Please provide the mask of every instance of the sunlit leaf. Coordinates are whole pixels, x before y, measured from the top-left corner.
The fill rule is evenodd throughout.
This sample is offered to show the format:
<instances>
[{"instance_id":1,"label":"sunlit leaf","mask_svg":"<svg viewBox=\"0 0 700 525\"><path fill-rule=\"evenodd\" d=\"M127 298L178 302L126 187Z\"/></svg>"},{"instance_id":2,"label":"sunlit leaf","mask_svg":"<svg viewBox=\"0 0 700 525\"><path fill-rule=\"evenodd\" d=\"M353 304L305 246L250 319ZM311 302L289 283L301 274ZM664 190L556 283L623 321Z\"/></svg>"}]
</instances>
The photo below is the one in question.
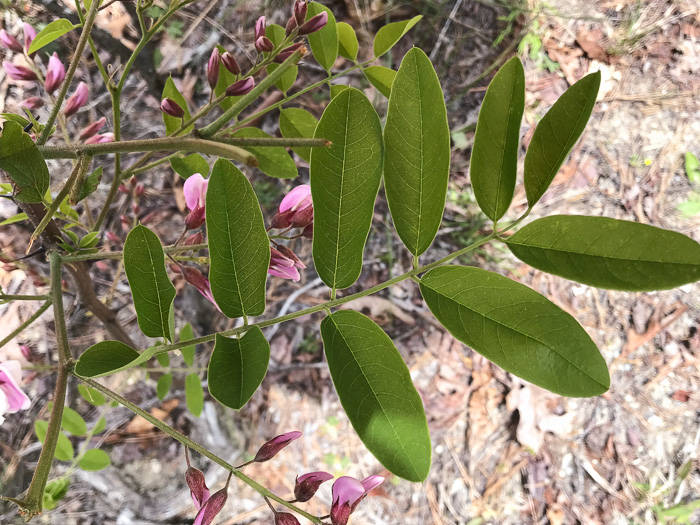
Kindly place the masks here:
<instances>
[{"instance_id":1,"label":"sunlit leaf","mask_svg":"<svg viewBox=\"0 0 700 525\"><path fill-rule=\"evenodd\" d=\"M71 31L76 27L68 20L62 18L51 22L43 29L39 32L31 43L28 50L28 54L32 54Z\"/></svg>"},{"instance_id":2,"label":"sunlit leaf","mask_svg":"<svg viewBox=\"0 0 700 525\"><path fill-rule=\"evenodd\" d=\"M81 469L85 471L99 471L111 465L111 461L109 455L101 449L88 449L79 461L78 464Z\"/></svg>"},{"instance_id":3,"label":"sunlit leaf","mask_svg":"<svg viewBox=\"0 0 700 525\"><path fill-rule=\"evenodd\" d=\"M352 26L344 22L337 23L337 28L339 44L338 51L341 56L349 60L353 61L357 59L358 51L359 48L357 36Z\"/></svg>"},{"instance_id":4,"label":"sunlit leaf","mask_svg":"<svg viewBox=\"0 0 700 525\"><path fill-rule=\"evenodd\" d=\"M191 345L180 349L182 354L183 358L188 366L192 367L194 363L196 347L195 345ZM179 337L179 341L182 342L188 341L194 338L193 330L189 322L184 325L180 331Z\"/></svg>"},{"instance_id":5,"label":"sunlit leaf","mask_svg":"<svg viewBox=\"0 0 700 525\"><path fill-rule=\"evenodd\" d=\"M30 135L24 132L21 125L15 122L5 122L0 137L0 169L4 170L17 187L16 199L22 202L42 202L43 197L49 188L49 171L44 159Z\"/></svg>"},{"instance_id":6,"label":"sunlit leaf","mask_svg":"<svg viewBox=\"0 0 700 525\"><path fill-rule=\"evenodd\" d=\"M388 98L391 93L391 89L397 72L388 68L380 66L371 66L364 69L364 73L371 84L383 95Z\"/></svg>"},{"instance_id":7,"label":"sunlit leaf","mask_svg":"<svg viewBox=\"0 0 700 525\"><path fill-rule=\"evenodd\" d=\"M251 153L255 156L259 163L258 169L270 177L289 179L297 177L298 173L294 161L285 148L280 146L272 147L254 147L244 146L243 148ZM235 132L232 137L265 138L271 138L271 136L258 128L250 127L245 127Z\"/></svg>"},{"instance_id":8,"label":"sunlit leaf","mask_svg":"<svg viewBox=\"0 0 700 525\"><path fill-rule=\"evenodd\" d=\"M187 406L189 410L195 417L199 417L201 415L203 408L204 396L201 381L197 373L191 373L187 375L185 383L185 389Z\"/></svg>"},{"instance_id":9,"label":"sunlit leaf","mask_svg":"<svg viewBox=\"0 0 700 525\"><path fill-rule=\"evenodd\" d=\"M159 400L162 400L166 397L170 390L173 382L173 377L172 373L166 373L161 376L158 380L156 386L156 393Z\"/></svg>"},{"instance_id":10,"label":"sunlit leaf","mask_svg":"<svg viewBox=\"0 0 700 525\"><path fill-rule=\"evenodd\" d=\"M300 108L288 108L280 110L279 125L281 134L285 138L313 138L318 121L312 114L305 110ZM296 147L292 150L308 163L310 160L312 147Z\"/></svg>"},{"instance_id":11,"label":"sunlit leaf","mask_svg":"<svg viewBox=\"0 0 700 525\"><path fill-rule=\"evenodd\" d=\"M313 33L308 35L308 41L315 59L326 71L330 71L337 58L338 52L338 35L335 18L332 12L326 7L318 2L309 2L306 19L307 20L325 11L328 15L328 21L325 27Z\"/></svg>"},{"instance_id":12,"label":"sunlit leaf","mask_svg":"<svg viewBox=\"0 0 700 525\"><path fill-rule=\"evenodd\" d=\"M66 406L63 411L62 422L62 428L68 432L76 436L84 436L87 432L87 425L84 419L74 410Z\"/></svg>"},{"instance_id":13,"label":"sunlit leaf","mask_svg":"<svg viewBox=\"0 0 700 525\"><path fill-rule=\"evenodd\" d=\"M109 340L101 342L91 346L81 354L75 366L74 370L77 375L84 377L98 377L109 374L119 369L128 365L140 356L138 352L129 346L121 342ZM86 399L94 404L100 405L104 403L104 398L102 394L92 389L83 394ZM97 399L93 397L95 391L102 397L102 403L97 403Z\"/></svg>"},{"instance_id":14,"label":"sunlit leaf","mask_svg":"<svg viewBox=\"0 0 700 525\"><path fill-rule=\"evenodd\" d=\"M286 71L280 80L279 80L274 84L281 91L285 93L293 86L298 74L298 66L293 66ZM285 29L281 26L277 24L271 24L266 27L266 37L277 47L285 40ZM280 64L274 63L267 66L267 72L269 76Z\"/></svg>"},{"instance_id":15,"label":"sunlit leaf","mask_svg":"<svg viewBox=\"0 0 700 525\"><path fill-rule=\"evenodd\" d=\"M188 107L186 99L184 97L179 91L171 77L168 77L161 97L161 101L166 98L170 98L180 106L185 111L184 120L188 120L191 116ZM163 118L166 130L166 135L170 135L179 128L183 122L183 119L161 113ZM185 133L189 133L194 127L194 123L186 128Z\"/></svg>"},{"instance_id":16,"label":"sunlit leaf","mask_svg":"<svg viewBox=\"0 0 700 525\"><path fill-rule=\"evenodd\" d=\"M90 387L80 384L78 386L78 390L81 396L87 401L91 404L95 406L100 406L107 402L103 394L94 388Z\"/></svg>"},{"instance_id":17,"label":"sunlit leaf","mask_svg":"<svg viewBox=\"0 0 700 525\"><path fill-rule=\"evenodd\" d=\"M183 157L179 157L169 160L174 171L179 174L182 178L186 179L194 174L198 173L207 178L209 171L209 164L199 153L194 153Z\"/></svg>"},{"instance_id":18,"label":"sunlit leaf","mask_svg":"<svg viewBox=\"0 0 700 525\"><path fill-rule=\"evenodd\" d=\"M377 58L383 55L387 52L411 29L423 18L419 15L411 19L388 24L379 29L374 40L374 54Z\"/></svg>"}]
</instances>

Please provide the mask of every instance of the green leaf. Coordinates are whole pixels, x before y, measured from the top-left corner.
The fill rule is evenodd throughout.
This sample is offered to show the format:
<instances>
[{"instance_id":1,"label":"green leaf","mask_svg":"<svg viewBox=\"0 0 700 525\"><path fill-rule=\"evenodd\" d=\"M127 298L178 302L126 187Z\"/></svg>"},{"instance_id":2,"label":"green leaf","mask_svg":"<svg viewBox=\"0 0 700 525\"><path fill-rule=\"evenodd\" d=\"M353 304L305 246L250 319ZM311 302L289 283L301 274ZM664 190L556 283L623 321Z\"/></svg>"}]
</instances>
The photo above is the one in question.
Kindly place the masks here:
<instances>
[{"instance_id":1,"label":"green leaf","mask_svg":"<svg viewBox=\"0 0 700 525\"><path fill-rule=\"evenodd\" d=\"M23 221L28 219L28 218L27 214L22 212L22 213L17 214L8 218L1 222L0 221L0 226L3 226L12 224Z\"/></svg>"},{"instance_id":2,"label":"green leaf","mask_svg":"<svg viewBox=\"0 0 700 525\"><path fill-rule=\"evenodd\" d=\"M395 78L391 92L384 134L386 152L384 169L386 196L396 230L403 243L414 256L419 256L430 246L441 224L448 184L451 148L445 103L439 80L427 55L420 48L413 48L405 55Z\"/></svg>"},{"instance_id":3,"label":"green leaf","mask_svg":"<svg viewBox=\"0 0 700 525\"><path fill-rule=\"evenodd\" d=\"M73 446L69 439L63 432L59 432L56 449L54 455L56 459L63 461L71 461L74 456L74 451ZM45 440L48 428L48 421L37 420L34 425L36 434L40 442L43 444Z\"/></svg>"},{"instance_id":4,"label":"green leaf","mask_svg":"<svg viewBox=\"0 0 700 525\"><path fill-rule=\"evenodd\" d=\"M258 201L249 180L230 162L220 158L215 164L210 177L206 199L206 220L211 263L209 276L213 296L222 312L230 318L261 315L265 309L266 280L270 257L269 241Z\"/></svg>"},{"instance_id":5,"label":"green leaf","mask_svg":"<svg viewBox=\"0 0 700 525\"><path fill-rule=\"evenodd\" d=\"M290 179L298 176L296 165L292 158L284 147L246 147L242 148L251 153L255 156L259 163L258 169L269 176L277 178ZM271 136L258 128L250 127L245 127L235 132L232 137L265 138L271 138Z\"/></svg>"},{"instance_id":6,"label":"green leaf","mask_svg":"<svg viewBox=\"0 0 700 525\"><path fill-rule=\"evenodd\" d=\"M325 110L315 132L315 136L333 142L330 148L314 148L311 155L310 174L312 197L314 204L314 223L313 254L316 270L323 281L331 288L347 288L355 282L361 273L364 247L369 233L382 170L382 136L379 118L373 106L362 92L354 88L349 88L333 98Z\"/></svg>"},{"instance_id":7,"label":"green leaf","mask_svg":"<svg viewBox=\"0 0 700 525\"><path fill-rule=\"evenodd\" d=\"M162 401L167 395L172 385L173 381L173 377L172 373L166 373L159 378L157 382L156 391L158 399Z\"/></svg>"},{"instance_id":8,"label":"green leaf","mask_svg":"<svg viewBox=\"0 0 700 525\"><path fill-rule=\"evenodd\" d=\"M194 363L195 353L196 349L196 345L191 345L180 349L187 366L192 367ZM182 342L188 341L194 338L193 330L189 322L181 328L179 336L179 341Z\"/></svg>"},{"instance_id":9,"label":"green leaf","mask_svg":"<svg viewBox=\"0 0 700 525\"><path fill-rule=\"evenodd\" d=\"M700 279L700 245L694 240L679 233L643 224L602 217L556 215L539 219L529 224L505 241L516 257L539 270L599 288L632 291L648 291L674 288Z\"/></svg>"},{"instance_id":10,"label":"green leaf","mask_svg":"<svg viewBox=\"0 0 700 525\"><path fill-rule=\"evenodd\" d=\"M682 203L677 206L677 210L685 217L689 218L694 216L700 213L700 195L691 195L691 198L687 201ZM4 223L0 223L1 226Z\"/></svg>"},{"instance_id":11,"label":"green leaf","mask_svg":"<svg viewBox=\"0 0 700 525\"><path fill-rule=\"evenodd\" d=\"M95 424L92 430L93 434L94 435L95 435L99 434L105 430L106 426L106 419L102 416Z\"/></svg>"},{"instance_id":12,"label":"green leaf","mask_svg":"<svg viewBox=\"0 0 700 525\"><path fill-rule=\"evenodd\" d=\"M489 85L479 113L470 164L470 176L474 192L478 203L483 212L496 223L505 214L509 207L513 197L516 181L520 126L525 105L525 78L522 64L517 57L513 57L498 72Z\"/></svg>"},{"instance_id":13,"label":"green leaf","mask_svg":"<svg viewBox=\"0 0 700 525\"><path fill-rule=\"evenodd\" d=\"M199 417L201 414L203 409L204 397L201 381L197 373L191 373L186 376L185 386L186 400L188 408L195 417Z\"/></svg>"},{"instance_id":14,"label":"green leaf","mask_svg":"<svg viewBox=\"0 0 700 525\"><path fill-rule=\"evenodd\" d=\"M74 410L66 406L64 408L61 425L64 430L76 436L84 436L87 432L87 425L84 419Z\"/></svg>"},{"instance_id":15,"label":"green leaf","mask_svg":"<svg viewBox=\"0 0 700 525\"><path fill-rule=\"evenodd\" d=\"M350 86L343 84L335 84L331 86L331 99L335 98L338 95L344 91L350 88Z\"/></svg>"},{"instance_id":16,"label":"green leaf","mask_svg":"<svg viewBox=\"0 0 700 525\"><path fill-rule=\"evenodd\" d=\"M560 395L572 397L586 397L600 395L608 390L610 381L605 361L586 332L573 317L530 288L498 274L474 267L444 266L429 271L422 277L420 287L423 297L432 313L453 336L507 371L530 382Z\"/></svg>"},{"instance_id":17,"label":"green leaf","mask_svg":"<svg viewBox=\"0 0 700 525\"><path fill-rule=\"evenodd\" d=\"M170 98L180 106L184 111L184 121L189 120L191 116L188 107L186 99L184 97L179 91L171 77L170 76L166 82L161 98L161 101L166 98ZM170 135L182 126L183 119L171 116L161 112L166 130L166 135ZM188 133L194 129L194 124L187 127L184 133Z\"/></svg>"},{"instance_id":18,"label":"green leaf","mask_svg":"<svg viewBox=\"0 0 700 525\"><path fill-rule=\"evenodd\" d=\"M321 331L329 369L341 403L356 432L373 455L393 474L414 482L425 481L429 472L431 461L431 443L426 418L421 399L412 382L408 368L391 340L380 327L362 314L352 311L339 311L328 316L321 322Z\"/></svg>"},{"instance_id":19,"label":"green leaf","mask_svg":"<svg viewBox=\"0 0 700 525\"><path fill-rule=\"evenodd\" d=\"M99 232L90 232L81 239L79 243L79 248L86 249L94 247L99 241Z\"/></svg>"},{"instance_id":20,"label":"green leaf","mask_svg":"<svg viewBox=\"0 0 700 525\"><path fill-rule=\"evenodd\" d=\"M359 48L357 36L352 26L344 22L339 22L336 27L337 27L338 38L339 44L338 51L341 56L354 62L357 58Z\"/></svg>"},{"instance_id":21,"label":"green leaf","mask_svg":"<svg viewBox=\"0 0 700 525\"><path fill-rule=\"evenodd\" d=\"M293 66L283 75L281 79L276 82L275 85L281 92L285 93L293 86L298 74L298 66ZM277 48L285 39L285 29L281 26L277 24L271 24L266 27L266 36ZM269 64L267 67L267 72L269 76L280 64Z\"/></svg>"},{"instance_id":22,"label":"green leaf","mask_svg":"<svg viewBox=\"0 0 700 525\"><path fill-rule=\"evenodd\" d=\"M61 18L63 19L54 20L38 33L30 45L28 51L30 55L66 34L74 29L75 27L69 20Z\"/></svg>"},{"instance_id":23,"label":"green leaf","mask_svg":"<svg viewBox=\"0 0 700 525\"><path fill-rule=\"evenodd\" d=\"M250 399L262 382L266 374L270 357L270 346L259 327L253 326L239 339L228 338L217 334L214 350L211 356L208 368L208 384L210 394L223 405L239 411Z\"/></svg>"},{"instance_id":24,"label":"green leaf","mask_svg":"<svg viewBox=\"0 0 700 525\"><path fill-rule=\"evenodd\" d=\"M176 291L166 272L164 253L162 245L157 235L143 225L138 225L128 234L124 247L124 267L132 293L139 326L145 335L156 338L163 337L169 341L173 340L174 335L170 323L174 299L176 295Z\"/></svg>"},{"instance_id":25,"label":"green leaf","mask_svg":"<svg viewBox=\"0 0 700 525\"><path fill-rule=\"evenodd\" d=\"M78 464L81 469L85 471L99 471L111 465L111 461L109 455L101 449L88 449L80 459Z\"/></svg>"},{"instance_id":26,"label":"green leaf","mask_svg":"<svg viewBox=\"0 0 700 525\"><path fill-rule=\"evenodd\" d=\"M328 15L328 21L325 27L320 30L308 35L308 41L315 59L326 71L330 71L337 58L338 52L338 34L336 21L332 12L325 6L317 2L309 2L306 19L307 21L311 18L325 11Z\"/></svg>"},{"instance_id":27,"label":"green leaf","mask_svg":"<svg viewBox=\"0 0 700 525\"><path fill-rule=\"evenodd\" d=\"M194 153L184 157L171 159L170 163L174 171L180 175L183 179L187 179L194 174L198 173L206 178L209 172L209 164L199 153Z\"/></svg>"},{"instance_id":28,"label":"green leaf","mask_svg":"<svg viewBox=\"0 0 700 525\"><path fill-rule=\"evenodd\" d=\"M388 98L390 97L391 89L396 76L397 72L388 68L380 66L371 66L364 69L364 73L371 84L383 95Z\"/></svg>"},{"instance_id":29,"label":"green leaf","mask_svg":"<svg viewBox=\"0 0 700 525\"><path fill-rule=\"evenodd\" d=\"M700 184L700 162L696 156L691 152L686 152L685 157L685 171L687 176L689 180L692 184Z\"/></svg>"},{"instance_id":30,"label":"green leaf","mask_svg":"<svg viewBox=\"0 0 700 525\"><path fill-rule=\"evenodd\" d=\"M411 19L388 24L379 29L374 39L374 54L377 59L387 52L411 29L423 18L419 15Z\"/></svg>"},{"instance_id":31,"label":"green leaf","mask_svg":"<svg viewBox=\"0 0 700 525\"><path fill-rule=\"evenodd\" d=\"M313 138L318 121L312 114L305 110L300 108L280 109L279 125L281 134L284 138ZM296 147L292 150L308 163L310 160L312 147Z\"/></svg>"},{"instance_id":32,"label":"green leaf","mask_svg":"<svg viewBox=\"0 0 700 525\"><path fill-rule=\"evenodd\" d=\"M30 135L24 132L21 125L15 122L5 122L0 137L0 169L6 171L10 179L15 183L17 190L16 199L22 202L42 202L44 195L49 188L49 171L44 159Z\"/></svg>"},{"instance_id":33,"label":"green leaf","mask_svg":"<svg viewBox=\"0 0 700 525\"><path fill-rule=\"evenodd\" d=\"M524 180L528 203L531 208L542 196L548 188L569 153L581 135L592 113L600 85L601 77L600 71L586 76L568 89L555 103L538 124L526 153L524 168Z\"/></svg>"},{"instance_id":34,"label":"green leaf","mask_svg":"<svg viewBox=\"0 0 700 525\"><path fill-rule=\"evenodd\" d=\"M103 394L94 388L90 387L80 384L78 386L78 390L81 396L87 401L91 404L95 406L100 406L107 402Z\"/></svg>"},{"instance_id":35,"label":"green leaf","mask_svg":"<svg viewBox=\"0 0 700 525\"><path fill-rule=\"evenodd\" d=\"M170 366L170 357L168 353L162 353L156 355L156 359L159 365L162 367L166 368Z\"/></svg>"},{"instance_id":36,"label":"green leaf","mask_svg":"<svg viewBox=\"0 0 700 525\"><path fill-rule=\"evenodd\" d=\"M48 482L44 491L42 504L43 510L52 510L57 506L57 502L64 498L67 494L70 483L70 478L59 478Z\"/></svg>"},{"instance_id":37,"label":"green leaf","mask_svg":"<svg viewBox=\"0 0 700 525\"><path fill-rule=\"evenodd\" d=\"M98 187L102 177L103 173L103 167L101 166L96 169L87 177L83 181L79 190L76 202L72 202L72 204L76 204L87 197L95 191Z\"/></svg>"},{"instance_id":38,"label":"green leaf","mask_svg":"<svg viewBox=\"0 0 700 525\"><path fill-rule=\"evenodd\" d=\"M83 377L98 377L110 374L130 364L141 355L138 352L129 346L119 341L108 340L93 345L80 355L74 369L76 374ZM98 392L91 389L88 391L94 398L94 391L102 397L102 402L95 406L98 406L104 403L104 397ZM94 404L86 394L82 394L86 399Z\"/></svg>"}]
</instances>

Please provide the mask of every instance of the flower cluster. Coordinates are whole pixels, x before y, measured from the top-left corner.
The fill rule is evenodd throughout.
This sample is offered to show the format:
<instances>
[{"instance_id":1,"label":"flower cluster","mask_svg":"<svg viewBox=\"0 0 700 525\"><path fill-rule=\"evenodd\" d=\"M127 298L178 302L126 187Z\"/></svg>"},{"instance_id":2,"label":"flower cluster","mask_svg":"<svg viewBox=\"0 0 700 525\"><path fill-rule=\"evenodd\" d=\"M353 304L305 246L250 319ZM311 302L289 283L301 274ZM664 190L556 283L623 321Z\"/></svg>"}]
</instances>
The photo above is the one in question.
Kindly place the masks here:
<instances>
[{"instance_id":1,"label":"flower cluster","mask_svg":"<svg viewBox=\"0 0 700 525\"><path fill-rule=\"evenodd\" d=\"M330 511L330 518L333 525L347 525L350 516L364 498L384 481L383 476L373 475L361 481L348 476L338 477L332 487L332 503ZM230 475L224 488L211 496L203 472L191 466L188 452L185 448L186 459L188 467L185 477L193 501L198 512L193 525L209 525L225 504ZM304 474L296 477L294 491L295 499L288 503L307 502L315 495L321 484L334 478L333 474L322 471L317 471ZM272 459L284 448L303 434L298 431L292 431L272 438L260 447L253 460L238 467L240 469L253 462L261 463ZM290 512L277 512L266 497L266 501L274 514L275 525L299 525L298 519Z\"/></svg>"}]
</instances>

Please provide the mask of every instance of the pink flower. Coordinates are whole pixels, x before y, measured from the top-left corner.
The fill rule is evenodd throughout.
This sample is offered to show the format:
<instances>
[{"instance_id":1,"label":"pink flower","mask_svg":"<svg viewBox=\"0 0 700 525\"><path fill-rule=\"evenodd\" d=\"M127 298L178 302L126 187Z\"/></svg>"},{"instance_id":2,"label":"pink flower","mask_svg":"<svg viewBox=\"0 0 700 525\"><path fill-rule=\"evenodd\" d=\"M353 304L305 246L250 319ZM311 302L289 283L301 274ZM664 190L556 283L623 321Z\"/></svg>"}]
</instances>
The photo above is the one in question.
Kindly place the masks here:
<instances>
[{"instance_id":1,"label":"pink flower","mask_svg":"<svg viewBox=\"0 0 700 525\"><path fill-rule=\"evenodd\" d=\"M189 266L181 266L177 269L181 271L187 282L192 285L209 301L220 311L211 291L210 281L197 269Z\"/></svg>"},{"instance_id":2,"label":"pink flower","mask_svg":"<svg viewBox=\"0 0 700 525\"><path fill-rule=\"evenodd\" d=\"M30 97L20 102L20 106L31 110L35 110L43 107L44 103L43 99L39 97Z\"/></svg>"},{"instance_id":3,"label":"pink flower","mask_svg":"<svg viewBox=\"0 0 700 525\"><path fill-rule=\"evenodd\" d=\"M0 45L14 52L21 53L23 52L23 47L15 37L7 33L5 29L1 29L0 32Z\"/></svg>"},{"instance_id":4,"label":"pink flower","mask_svg":"<svg viewBox=\"0 0 700 525\"><path fill-rule=\"evenodd\" d=\"M99 130L104 126L106 122L106 118L102 117L97 121L87 126L81 130L78 137L82 140L88 139L96 135Z\"/></svg>"},{"instance_id":5,"label":"pink flower","mask_svg":"<svg viewBox=\"0 0 700 525\"><path fill-rule=\"evenodd\" d=\"M254 38L255 42L256 41L261 38L266 36L266 17L262 16L258 18L255 25Z\"/></svg>"},{"instance_id":6,"label":"pink flower","mask_svg":"<svg viewBox=\"0 0 700 525\"><path fill-rule=\"evenodd\" d=\"M0 363L0 425L5 421L4 415L18 412L20 410L27 410L31 403L30 398L20 389L21 377L21 365L19 361L9 360L4 362Z\"/></svg>"},{"instance_id":7,"label":"pink flower","mask_svg":"<svg viewBox=\"0 0 700 525\"><path fill-rule=\"evenodd\" d=\"M330 515L333 525L346 525L349 519L350 515L369 492L381 484L385 479L381 476L370 476L361 482L349 476L344 476L337 479L333 485L332 492L333 497L331 511Z\"/></svg>"},{"instance_id":8,"label":"pink flower","mask_svg":"<svg viewBox=\"0 0 700 525\"><path fill-rule=\"evenodd\" d=\"M24 33L24 38L25 42L24 46L26 51L28 52L30 46L37 34L35 29L29 23L23 23ZM33 52L30 56L34 56Z\"/></svg>"},{"instance_id":9,"label":"pink flower","mask_svg":"<svg viewBox=\"0 0 700 525\"><path fill-rule=\"evenodd\" d=\"M114 133L110 133L98 134L91 137L85 140L85 144L102 144L112 142L114 141Z\"/></svg>"},{"instance_id":10,"label":"pink flower","mask_svg":"<svg viewBox=\"0 0 700 525\"><path fill-rule=\"evenodd\" d=\"M45 82L44 86L47 93L51 94L58 88L65 78L65 69L57 54L58 53L53 53L49 60Z\"/></svg>"},{"instance_id":11,"label":"pink flower","mask_svg":"<svg viewBox=\"0 0 700 525\"><path fill-rule=\"evenodd\" d=\"M217 85L219 77L219 64L221 57L219 49L215 47L212 52L208 63L207 72L207 79L209 84L212 90Z\"/></svg>"},{"instance_id":12,"label":"pink flower","mask_svg":"<svg viewBox=\"0 0 700 525\"><path fill-rule=\"evenodd\" d=\"M302 261L288 248L284 246L278 245L277 249L271 247L271 257L268 272L271 275L292 280L296 282L300 280L300 275L298 269L302 269L306 268Z\"/></svg>"},{"instance_id":13,"label":"pink flower","mask_svg":"<svg viewBox=\"0 0 700 525\"><path fill-rule=\"evenodd\" d=\"M277 229L282 229L290 227L303 228L312 223L313 219L313 211L311 189L309 185L300 185L289 192L282 200L279 207L278 212L273 218L271 223L271 227Z\"/></svg>"},{"instance_id":14,"label":"pink flower","mask_svg":"<svg viewBox=\"0 0 700 525\"><path fill-rule=\"evenodd\" d=\"M63 111L66 117L70 117L86 104L89 93L89 88L85 82L80 82L75 92L68 98Z\"/></svg>"},{"instance_id":15,"label":"pink flower","mask_svg":"<svg viewBox=\"0 0 700 525\"><path fill-rule=\"evenodd\" d=\"M177 118L183 118L185 114L184 110L178 103L171 99L166 97L166 98L162 100L160 107L161 111L167 115Z\"/></svg>"},{"instance_id":16,"label":"pink flower","mask_svg":"<svg viewBox=\"0 0 700 525\"><path fill-rule=\"evenodd\" d=\"M298 439L303 434L298 431L292 431L275 437L264 444L258 451L253 461L256 462L264 462L270 460L279 452L294 440Z\"/></svg>"},{"instance_id":17,"label":"pink flower","mask_svg":"<svg viewBox=\"0 0 700 525\"><path fill-rule=\"evenodd\" d=\"M333 479L333 475L322 471L305 474L296 478L294 491L295 497L299 502L305 502L309 500L314 496L321 484L328 480Z\"/></svg>"},{"instance_id":18,"label":"pink flower","mask_svg":"<svg viewBox=\"0 0 700 525\"><path fill-rule=\"evenodd\" d=\"M17 81L30 81L37 80L36 74L30 69L24 66L18 65L8 61L3 61L3 67L10 78Z\"/></svg>"},{"instance_id":19,"label":"pink flower","mask_svg":"<svg viewBox=\"0 0 700 525\"><path fill-rule=\"evenodd\" d=\"M206 194L209 181L200 174L196 173L188 177L184 184L183 191L187 207L191 210L193 210L198 207L204 208L206 200Z\"/></svg>"},{"instance_id":20,"label":"pink flower","mask_svg":"<svg viewBox=\"0 0 700 525\"><path fill-rule=\"evenodd\" d=\"M320 30L325 27L328 21L328 13L324 11L308 20L304 24L299 27L298 33L300 36L310 34Z\"/></svg>"},{"instance_id":21,"label":"pink flower","mask_svg":"<svg viewBox=\"0 0 700 525\"><path fill-rule=\"evenodd\" d=\"M241 80L235 82L226 88L225 96L239 96L244 95L250 92L254 88L255 84L253 77L248 77Z\"/></svg>"}]
</instances>

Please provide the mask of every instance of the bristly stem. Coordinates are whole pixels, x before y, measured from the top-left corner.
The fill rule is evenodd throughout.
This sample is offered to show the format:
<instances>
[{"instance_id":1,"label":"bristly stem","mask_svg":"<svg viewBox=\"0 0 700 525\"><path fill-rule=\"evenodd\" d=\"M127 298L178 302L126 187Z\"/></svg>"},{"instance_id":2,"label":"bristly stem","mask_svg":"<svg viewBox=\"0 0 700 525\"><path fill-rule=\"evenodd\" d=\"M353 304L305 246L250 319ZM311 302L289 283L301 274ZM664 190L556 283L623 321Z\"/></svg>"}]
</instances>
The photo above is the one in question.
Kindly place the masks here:
<instances>
[{"instance_id":1,"label":"bristly stem","mask_svg":"<svg viewBox=\"0 0 700 525\"><path fill-rule=\"evenodd\" d=\"M264 497L267 497L301 515L315 524L321 524L321 519L306 512L274 494L251 478L247 476L235 467L178 431L113 391L99 383L90 379L76 376L82 381L111 399L121 404L185 446L208 458L230 472L236 477L255 490Z\"/></svg>"}]
</instances>

